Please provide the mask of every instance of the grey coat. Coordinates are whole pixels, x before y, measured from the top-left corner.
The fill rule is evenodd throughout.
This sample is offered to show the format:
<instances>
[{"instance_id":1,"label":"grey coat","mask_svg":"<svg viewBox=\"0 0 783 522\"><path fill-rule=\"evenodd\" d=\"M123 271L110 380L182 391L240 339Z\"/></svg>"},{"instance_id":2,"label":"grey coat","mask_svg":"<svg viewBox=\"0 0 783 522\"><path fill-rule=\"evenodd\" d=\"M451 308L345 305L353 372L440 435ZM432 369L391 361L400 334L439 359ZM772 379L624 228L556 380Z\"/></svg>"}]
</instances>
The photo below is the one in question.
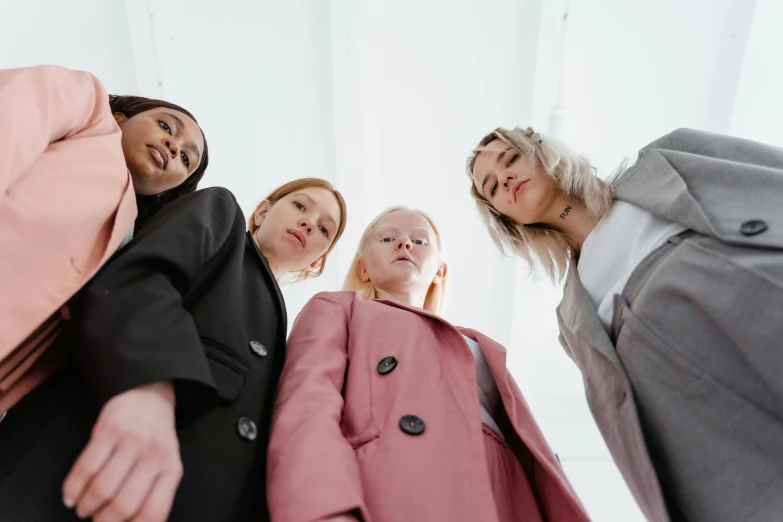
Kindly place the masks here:
<instances>
[{"instance_id":1,"label":"grey coat","mask_svg":"<svg viewBox=\"0 0 783 522\"><path fill-rule=\"evenodd\" d=\"M621 295L615 295L613 324L609 334L604 328L573 266L566 277L563 299L557 310L561 344L581 370L589 406L615 461L644 514L653 522L762 522L783 520L783 259L783 149L749 141L682 128L659 139L640 151L638 161L616 182L616 197L690 229L649 255L635 270Z\"/></svg>"}]
</instances>

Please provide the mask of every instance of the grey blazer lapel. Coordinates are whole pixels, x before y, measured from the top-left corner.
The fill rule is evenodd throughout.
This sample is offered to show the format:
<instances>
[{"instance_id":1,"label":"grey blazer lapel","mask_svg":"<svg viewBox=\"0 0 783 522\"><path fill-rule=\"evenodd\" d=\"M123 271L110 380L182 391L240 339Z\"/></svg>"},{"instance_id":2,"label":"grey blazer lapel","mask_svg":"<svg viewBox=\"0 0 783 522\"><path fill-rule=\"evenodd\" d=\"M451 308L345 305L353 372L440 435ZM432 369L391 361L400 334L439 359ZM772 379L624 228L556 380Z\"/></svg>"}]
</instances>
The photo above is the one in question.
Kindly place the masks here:
<instances>
[{"instance_id":1,"label":"grey blazer lapel","mask_svg":"<svg viewBox=\"0 0 783 522\"><path fill-rule=\"evenodd\" d=\"M563 289L563 298L557 309L558 318L562 325L571 335L576 336L606 359L620 374L624 373L611 340L600 322L596 309L578 277L577 267L572 264L568 271ZM574 354L572 349L568 347L569 355L573 358Z\"/></svg>"},{"instance_id":2,"label":"grey blazer lapel","mask_svg":"<svg viewBox=\"0 0 783 522\"><path fill-rule=\"evenodd\" d=\"M575 266L571 266L566 278L563 300L557 309L557 313L563 347L579 368L582 375L588 404L597 425L618 467L636 500L650 522L669 522L665 502L645 444L630 384L612 342L601 323L596 310L579 279Z\"/></svg>"}]
</instances>

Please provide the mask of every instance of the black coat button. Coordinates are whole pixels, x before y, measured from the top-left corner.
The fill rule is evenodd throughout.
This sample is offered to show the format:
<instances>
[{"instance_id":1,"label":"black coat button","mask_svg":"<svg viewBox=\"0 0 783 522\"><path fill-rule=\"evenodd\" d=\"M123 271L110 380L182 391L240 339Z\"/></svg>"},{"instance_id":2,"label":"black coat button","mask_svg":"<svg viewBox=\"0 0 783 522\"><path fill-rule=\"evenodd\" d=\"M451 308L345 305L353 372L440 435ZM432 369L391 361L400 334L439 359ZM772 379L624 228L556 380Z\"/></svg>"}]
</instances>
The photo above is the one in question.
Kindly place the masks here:
<instances>
[{"instance_id":1,"label":"black coat button","mask_svg":"<svg viewBox=\"0 0 783 522\"><path fill-rule=\"evenodd\" d=\"M425 424L422 419L414 415L404 415L400 420L400 426L403 431L408 434L413 436L419 435L424 432L425 428Z\"/></svg>"},{"instance_id":2,"label":"black coat button","mask_svg":"<svg viewBox=\"0 0 783 522\"><path fill-rule=\"evenodd\" d=\"M392 356L388 356L383 359L379 362L377 366L377 370L381 375L385 375L391 372L396 368L397 364L397 359Z\"/></svg>"},{"instance_id":3,"label":"black coat button","mask_svg":"<svg viewBox=\"0 0 783 522\"><path fill-rule=\"evenodd\" d=\"M257 356L262 357L266 357L268 354L266 347L262 344L256 341L250 341L249 345L251 349Z\"/></svg>"},{"instance_id":4,"label":"black coat button","mask_svg":"<svg viewBox=\"0 0 783 522\"><path fill-rule=\"evenodd\" d=\"M249 441L253 441L256 439L258 432L256 424L250 419L246 417L240 417L237 423L237 429L240 436L244 439Z\"/></svg>"},{"instance_id":5,"label":"black coat button","mask_svg":"<svg viewBox=\"0 0 783 522\"><path fill-rule=\"evenodd\" d=\"M762 220L750 220L743 223L740 228L740 233L745 236L754 236L762 233L766 231L768 227L766 223Z\"/></svg>"}]
</instances>

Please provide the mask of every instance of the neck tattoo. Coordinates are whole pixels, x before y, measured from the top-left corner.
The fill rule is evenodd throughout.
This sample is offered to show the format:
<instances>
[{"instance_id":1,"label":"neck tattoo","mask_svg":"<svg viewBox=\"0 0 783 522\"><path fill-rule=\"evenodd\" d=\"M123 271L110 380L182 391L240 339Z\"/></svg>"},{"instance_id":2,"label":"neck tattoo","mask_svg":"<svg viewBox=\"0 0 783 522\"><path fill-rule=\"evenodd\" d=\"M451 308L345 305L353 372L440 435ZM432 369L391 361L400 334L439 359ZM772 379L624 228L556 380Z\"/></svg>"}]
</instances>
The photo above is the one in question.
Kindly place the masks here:
<instances>
[{"instance_id":1,"label":"neck tattoo","mask_svg":"<svg viewBox=\"0 0 783 522\"><path fill-rule=\"evenodd\" d=\"M561 212L560 217L561 219L565 219L567 215L568 215L572 208L571 206L566 206L564 210Z\"/></svg>"}]
</instances>

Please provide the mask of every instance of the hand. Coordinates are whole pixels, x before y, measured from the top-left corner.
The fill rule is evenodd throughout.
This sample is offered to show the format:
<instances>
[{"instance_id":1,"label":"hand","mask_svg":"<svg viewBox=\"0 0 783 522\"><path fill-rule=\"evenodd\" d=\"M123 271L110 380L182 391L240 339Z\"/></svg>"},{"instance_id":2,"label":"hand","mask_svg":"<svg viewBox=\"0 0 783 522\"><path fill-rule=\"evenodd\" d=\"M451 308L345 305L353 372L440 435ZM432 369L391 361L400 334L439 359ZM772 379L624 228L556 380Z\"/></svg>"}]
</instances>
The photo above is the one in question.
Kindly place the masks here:
<instances>
[{"instance_id":1,"label":"hand","mask_svg":"<svg viewBox=\"0 0 783 522\"><path fill-rule=\"evenodd\" d=\"M93 429L90 441L75 463L63 485L63 501L66 507L75 507L77 516L84 518L92 516L95 522L123 521L166 522L183 471L175 425L174 409L175 401L173 386L170 382L159 382L132 389L114 397L105 404Z\"/></svg>"}]
</instances>

